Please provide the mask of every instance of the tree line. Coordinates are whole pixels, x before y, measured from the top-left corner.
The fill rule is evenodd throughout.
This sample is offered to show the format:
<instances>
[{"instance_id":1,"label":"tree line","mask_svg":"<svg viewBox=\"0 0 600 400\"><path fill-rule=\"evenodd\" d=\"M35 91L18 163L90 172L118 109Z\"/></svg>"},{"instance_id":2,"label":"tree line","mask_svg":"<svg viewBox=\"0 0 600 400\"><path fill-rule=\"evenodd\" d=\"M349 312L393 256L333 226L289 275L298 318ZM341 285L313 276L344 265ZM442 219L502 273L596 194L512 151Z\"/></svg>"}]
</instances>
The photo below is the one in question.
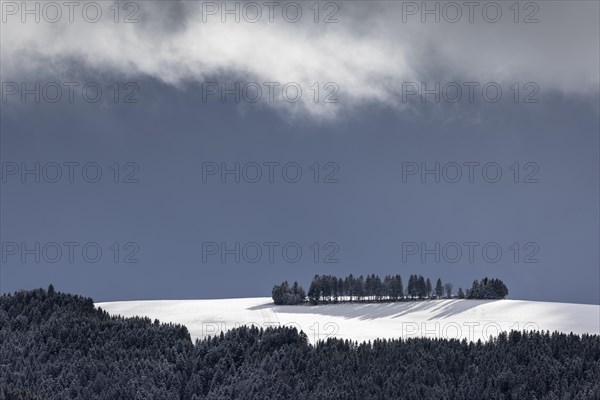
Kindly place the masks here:
<instances>
[{"instance_id":1,"label":"tree line","mask_svg":"<svg viewBox=\"0 0 600 400\"><path fill-rule=\"evenodd\" d=\"M193 343L185 327L143 318L125 318L107 315L88 298L39 289L0 297L0 400L265 400L378 400L382 399L433 400L510 399L583 400L600 399L600 336L542 332L518 332L502 333L493 340L473 342L443 339L421 338L382 340L363 342L335 339L310 344L305 333L289 327L263 328L244 326Z\"/></svg>"},{"instance_id":2,"label":"tree line","mask_svg":"<svg viewBox=\"0 0 600 400\"><path fill-rule=\"evenodd\" d=\"M465 292L460 287L455 295L453 295L453 283L443 283L439 277L434 286L429 278L425 278L421 275L410 275L405 289L401 275L386 275L383 279L374 274L356 277L350 274L344 278L331 275L315 275L306 294L303 288L295 281L292 286L286 281L273 287L272 294L273 301L277 305L291 305L303 303L307 301L313 304L347 302L382 302L414 300L424 300L448 298L471 299L504 299L508 294L508 290L505 284L499 279L484 278L480 281L474 280L472 287Z\"/></svg>"}]
</instances>

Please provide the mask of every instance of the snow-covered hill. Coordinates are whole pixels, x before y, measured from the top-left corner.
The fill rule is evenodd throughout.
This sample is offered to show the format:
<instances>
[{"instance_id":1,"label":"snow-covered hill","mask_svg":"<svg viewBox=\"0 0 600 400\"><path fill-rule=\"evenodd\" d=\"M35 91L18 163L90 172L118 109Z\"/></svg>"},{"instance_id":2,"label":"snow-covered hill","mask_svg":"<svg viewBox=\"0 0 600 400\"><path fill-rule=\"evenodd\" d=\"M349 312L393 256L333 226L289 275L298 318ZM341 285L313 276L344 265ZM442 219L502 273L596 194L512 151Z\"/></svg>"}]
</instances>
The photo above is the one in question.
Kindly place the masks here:
<instances>
[{"instance_id":1,"label":"snow-covered hill","mask_svg":"<svg viewBox=\"0 0 600 400\"><path fill-rule=\"evenodd\" d=\"M240 325L251 324L264 327L284 325L297 327L307 334L311 342L333 336L361 341L379 338L441 337L446 338L465 338L469 340L486 339L502 330L542 330L600 334L600 305L591 305L509 300L438 300L417 302L362 304L353 303L312 306L307 305L291 306L275 306L270 298L241 298L243 299L132 301L99 303L95 304L111 314L127 316L145 316L165 322L179 323L188 327L193 339L213 335Z\"/></svg>"}]
</instances>

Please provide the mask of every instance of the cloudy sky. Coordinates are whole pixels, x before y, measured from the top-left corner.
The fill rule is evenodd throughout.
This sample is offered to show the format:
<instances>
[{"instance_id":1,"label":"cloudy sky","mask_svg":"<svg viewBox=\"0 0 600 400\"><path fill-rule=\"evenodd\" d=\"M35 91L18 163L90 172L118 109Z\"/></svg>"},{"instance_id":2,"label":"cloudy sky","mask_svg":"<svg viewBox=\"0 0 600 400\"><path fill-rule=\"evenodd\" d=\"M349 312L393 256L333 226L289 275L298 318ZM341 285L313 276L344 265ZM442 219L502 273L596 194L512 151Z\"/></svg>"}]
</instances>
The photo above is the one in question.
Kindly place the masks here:
<instances>
[{"instance_id":1,"label":"cloudy sky","mask_svg":"<svg viewBox=\"0 0 600 400\"><path fill-rule=\"evenodd\" d=\"M0 292L54 284L60 290L90 295L97 300L158 299L268 296L274 283L286 279L307 283L314 274L421 274L466 287L476 278L498 276L508 284L511 298L600 304L599 86L600 8L597 1L479 2L230 2L170 1L26 2L2 1L1 42L1 117Z\"/></svg>"}]
</instances>

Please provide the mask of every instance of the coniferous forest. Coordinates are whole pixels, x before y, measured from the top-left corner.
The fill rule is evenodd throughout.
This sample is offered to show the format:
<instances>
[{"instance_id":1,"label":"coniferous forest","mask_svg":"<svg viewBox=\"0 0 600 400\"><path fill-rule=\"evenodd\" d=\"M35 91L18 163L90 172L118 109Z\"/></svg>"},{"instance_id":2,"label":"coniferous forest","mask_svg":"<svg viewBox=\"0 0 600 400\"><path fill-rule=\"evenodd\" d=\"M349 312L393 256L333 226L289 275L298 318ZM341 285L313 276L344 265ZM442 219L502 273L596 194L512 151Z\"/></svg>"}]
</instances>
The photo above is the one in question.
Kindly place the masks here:
<instances>
[{"instance_id":1,"label":"coniferous forest","mask_svg":"<svg viewBox=\"0 0 600 400\"><path fill-rule=\"evenodd\" d=\"M241 327L215 337L192 343L186 327L140 318L123 319L94 308L92 299L56 292L51 286L48 291L40 289L0 297L0 399L89 400L174 400L223 399L356 400L405 399L409 400L446 399L518 399L581 400L600 399L600 336L541 332L509 332L485 343L438 339L379 340L362 344L334 338L311 346L304 333L291 328L271 328Z\"/></svg>"},{"instance_id":2,"label":"coniferous forest","mask_svg":"<svg viewBox=\"0 0 600 400\"><path fill-rule=\"evenodd\" d=\"M374 274L356 277L351 274L343 278L330 275L315 275L307 292L308 300L313 305L325 303L352 302L371 302L438 299L446 298L473 299L504 299L508 294L508 287L499 279L484 278L480 281L474 280L471 288L464 292L461 287L453 297L453 283L444 283L438 278L434 286L431 280L420 275L410 275L405 289L401 275L387 275L382 279ZM275 285L272 291L272 297L275 305L291 305L304 303L306 299L304 290L296 281L292 286L286 281L278 285Z\"/></svg>"}]
</instances>

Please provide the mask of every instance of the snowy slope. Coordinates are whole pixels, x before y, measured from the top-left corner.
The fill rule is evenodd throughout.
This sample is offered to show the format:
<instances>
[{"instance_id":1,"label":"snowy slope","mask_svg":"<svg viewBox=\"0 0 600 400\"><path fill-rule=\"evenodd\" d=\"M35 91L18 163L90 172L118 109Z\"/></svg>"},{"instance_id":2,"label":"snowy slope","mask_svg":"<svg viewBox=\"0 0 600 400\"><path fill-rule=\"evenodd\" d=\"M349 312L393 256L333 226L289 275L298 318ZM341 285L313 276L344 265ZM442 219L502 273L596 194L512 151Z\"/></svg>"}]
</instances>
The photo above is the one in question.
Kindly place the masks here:
<instances>
[{"instance_id":1,"label":"snowy slope","mask_svg":"<svg viewBox=\"0 0 600 400\"><path fill-rule=\"evenodd\" d=\"M135 301L99 303L95 305L111 313L126 316L145 316L165 322L179 323L188 327L193 339L208 336L240 325L249 324L266 327L276 325L296 326L304 331L312 342L332 336L360 341L378 338L419 337L465 338L469 340L486 339L502 330L518 329L559 331L564 332L600 334L600 305L591 305L509 300L439 300L416 302L365 304L348 303L344 304L311 306L307 305L291 306L275 306L270 298L241 298L243 299Z\"/></svg>"}]
</instances>

